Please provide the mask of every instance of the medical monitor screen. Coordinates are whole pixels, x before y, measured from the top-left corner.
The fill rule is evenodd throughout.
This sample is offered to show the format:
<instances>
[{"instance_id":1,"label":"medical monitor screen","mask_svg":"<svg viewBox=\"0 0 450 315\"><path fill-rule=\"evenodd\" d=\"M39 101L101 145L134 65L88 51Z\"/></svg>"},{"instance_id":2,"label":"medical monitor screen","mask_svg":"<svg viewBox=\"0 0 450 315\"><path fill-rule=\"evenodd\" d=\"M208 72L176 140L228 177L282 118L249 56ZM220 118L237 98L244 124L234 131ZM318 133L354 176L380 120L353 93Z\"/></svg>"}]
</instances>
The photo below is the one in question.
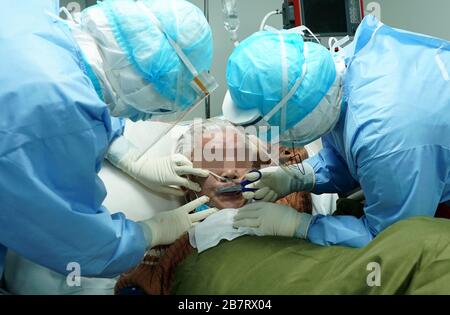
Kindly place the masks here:
<instances>
[{"instance_id":1,"label":"medical monitor screen","mask_svg":"<svg viewBox=\"0 0 450 315\"><path fill-rule=\"evenodd\" d=\"M313 32L319 34L332 34L347 33L348 29L346 4L346 0L302 0L302 6L303 24L309 28Z\"/></svg>"}]
</instances>

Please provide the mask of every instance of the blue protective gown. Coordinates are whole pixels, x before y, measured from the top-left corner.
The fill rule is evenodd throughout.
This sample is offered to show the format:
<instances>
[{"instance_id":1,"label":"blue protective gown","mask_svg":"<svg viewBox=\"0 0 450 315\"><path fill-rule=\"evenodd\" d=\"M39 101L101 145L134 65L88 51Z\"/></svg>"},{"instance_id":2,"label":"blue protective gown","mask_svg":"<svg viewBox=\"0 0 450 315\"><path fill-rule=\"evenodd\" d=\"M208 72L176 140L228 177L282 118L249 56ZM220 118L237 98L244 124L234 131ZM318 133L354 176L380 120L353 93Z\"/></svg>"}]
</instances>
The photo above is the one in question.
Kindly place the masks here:
<instances>
[{"instance_id":1,"label":"blue protective gown","mask_svg":"<svg viewBox=\"0 0 450 315\"><path fill-rule=\"evenodd\" d=\"M400 220L416 216L433 216L440 203L450 200L450 77L450 42L438 39L398 30L378 23L374 18L369 17L364 20L355 37L353 52L347 60L347 71L344 83L345 95L341 117L335 129L323 138L324 148L318 155L307 160L315 169L316 181L314 193L348 192L360 185L366 197L365 216L360 219L349 217L317 216L312 218L307 238L314 243L324 245L336 244L357 247L364 246L385 228Z\"/></svg>"},{"instance_id":2,"label":"blue protective gown","mask_svg":"<svg viewBox=\"0 0 450 315\"><path fill-rule=\"evenodd\" d=\"M60 21L49 16L46 12L58 15L58 1L42 0L12 1L0 0L0 111L0 276L2 272L5 253L7 247L37 263L62 273L67 273L67 264L74 261L80 264L82 276L114 276L136 265L143 256L147 243L139 225L126 219L122 213L112 215L101 205L107 193L98 175L106 151L111 141L124 130L121 121L110 117L107 107L97 95L94 87L87 74L79 48L65 25Z\"/></svg>"}]
</instances>

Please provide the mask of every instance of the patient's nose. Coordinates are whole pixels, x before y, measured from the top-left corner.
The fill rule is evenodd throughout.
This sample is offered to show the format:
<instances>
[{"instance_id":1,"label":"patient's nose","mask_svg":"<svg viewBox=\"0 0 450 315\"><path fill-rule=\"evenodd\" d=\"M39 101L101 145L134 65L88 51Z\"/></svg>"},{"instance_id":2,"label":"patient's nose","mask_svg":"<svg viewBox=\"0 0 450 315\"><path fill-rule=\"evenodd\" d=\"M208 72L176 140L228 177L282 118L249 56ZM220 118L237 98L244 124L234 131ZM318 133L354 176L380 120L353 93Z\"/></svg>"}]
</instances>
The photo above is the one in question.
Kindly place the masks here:
<instances>
[{"instance_id":1,"label":"patient's nose","mask_svg":"<svg viewBox=\"0 0 450 315\"><path fill-rule=\"evenodd\" d=\"M226 169L228 170L224 170L220 175L228 179L234 180L239 179L240 176L239 175L237 171L238 170L232 169Z\"/></svg>"}]
</instances>

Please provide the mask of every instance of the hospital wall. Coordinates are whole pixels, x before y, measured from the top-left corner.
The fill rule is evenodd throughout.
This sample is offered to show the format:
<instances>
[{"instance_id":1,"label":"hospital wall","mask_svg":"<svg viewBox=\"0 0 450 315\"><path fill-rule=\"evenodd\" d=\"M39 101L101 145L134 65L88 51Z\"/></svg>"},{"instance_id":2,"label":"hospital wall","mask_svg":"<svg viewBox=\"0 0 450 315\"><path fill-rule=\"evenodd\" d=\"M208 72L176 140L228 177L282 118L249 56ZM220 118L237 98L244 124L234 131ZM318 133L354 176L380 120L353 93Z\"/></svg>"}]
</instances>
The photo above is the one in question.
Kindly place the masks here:
<instances>
[{"instance_id":1,"label":"hospital wall","mask_svg":"<svg viewBox=\"0 0 450 315\"><path fill-rule=\"evenodd\" d=\"M381 7L381 16L382 22L391 26L408 30L422 33L450 40L450 0L377 0ZM370 3L371 1L365 0L365 3Z\"/></svg>"},{"instance_id":2,"label":"hospital wall","mask_svg":"<svg viewBox=\"0 0 450 315\"><path fill-rule=\"evenodd\" d=\"M380 0L374 1L364 0L366 6L377 2L381 8L381 18L384 23L396 27L439 37L450 40L450 20L448 16L450 12L450 0ZM214 39L214 57L212 71L220 86L211 97L211 116L221 115L221 107L223 98L226 92L226 68L227 60L233 49L233 46L229 39L228 33L224 30L221 8L221 0L209 0L209 17ZM238 0L237 4L241 23L239 33L239 40L246 38L258 29L262 19L267 13L276 9L281 9L283 0ZM94 4L97 0L81 0L77 1L61 0L61 5L77 2L81 5L81 10L87 5ZM269 19L268 24L275 27L282 28L282 17L278 15ZM202 106L185 119L191 119L195 117L204 117L205 110ZM203 10L204 0L189 0Z\"/></svg>"}]
</instances>

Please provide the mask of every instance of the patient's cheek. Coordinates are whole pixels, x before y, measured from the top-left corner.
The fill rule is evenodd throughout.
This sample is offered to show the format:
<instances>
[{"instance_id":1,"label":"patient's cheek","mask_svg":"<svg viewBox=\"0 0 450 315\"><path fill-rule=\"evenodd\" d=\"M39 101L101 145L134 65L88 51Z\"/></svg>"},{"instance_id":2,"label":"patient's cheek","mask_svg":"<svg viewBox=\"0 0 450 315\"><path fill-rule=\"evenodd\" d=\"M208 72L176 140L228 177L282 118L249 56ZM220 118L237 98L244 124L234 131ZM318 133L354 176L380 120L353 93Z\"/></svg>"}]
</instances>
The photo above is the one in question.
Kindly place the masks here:
<instances>
[{"instance_id":1,"label":"patient's cheek","mask_svg":"<svg viewBox=\"0 0 450 315\"><path fill-rule=\"evenodd\" d=\"M200 194L209 196L210 198L214 195L215 191L215 186L214 184L216 180L211 176L208 176L202 183L198 183L200 184L202 189L200 193Z\"/></svg>"}]
</instances>

